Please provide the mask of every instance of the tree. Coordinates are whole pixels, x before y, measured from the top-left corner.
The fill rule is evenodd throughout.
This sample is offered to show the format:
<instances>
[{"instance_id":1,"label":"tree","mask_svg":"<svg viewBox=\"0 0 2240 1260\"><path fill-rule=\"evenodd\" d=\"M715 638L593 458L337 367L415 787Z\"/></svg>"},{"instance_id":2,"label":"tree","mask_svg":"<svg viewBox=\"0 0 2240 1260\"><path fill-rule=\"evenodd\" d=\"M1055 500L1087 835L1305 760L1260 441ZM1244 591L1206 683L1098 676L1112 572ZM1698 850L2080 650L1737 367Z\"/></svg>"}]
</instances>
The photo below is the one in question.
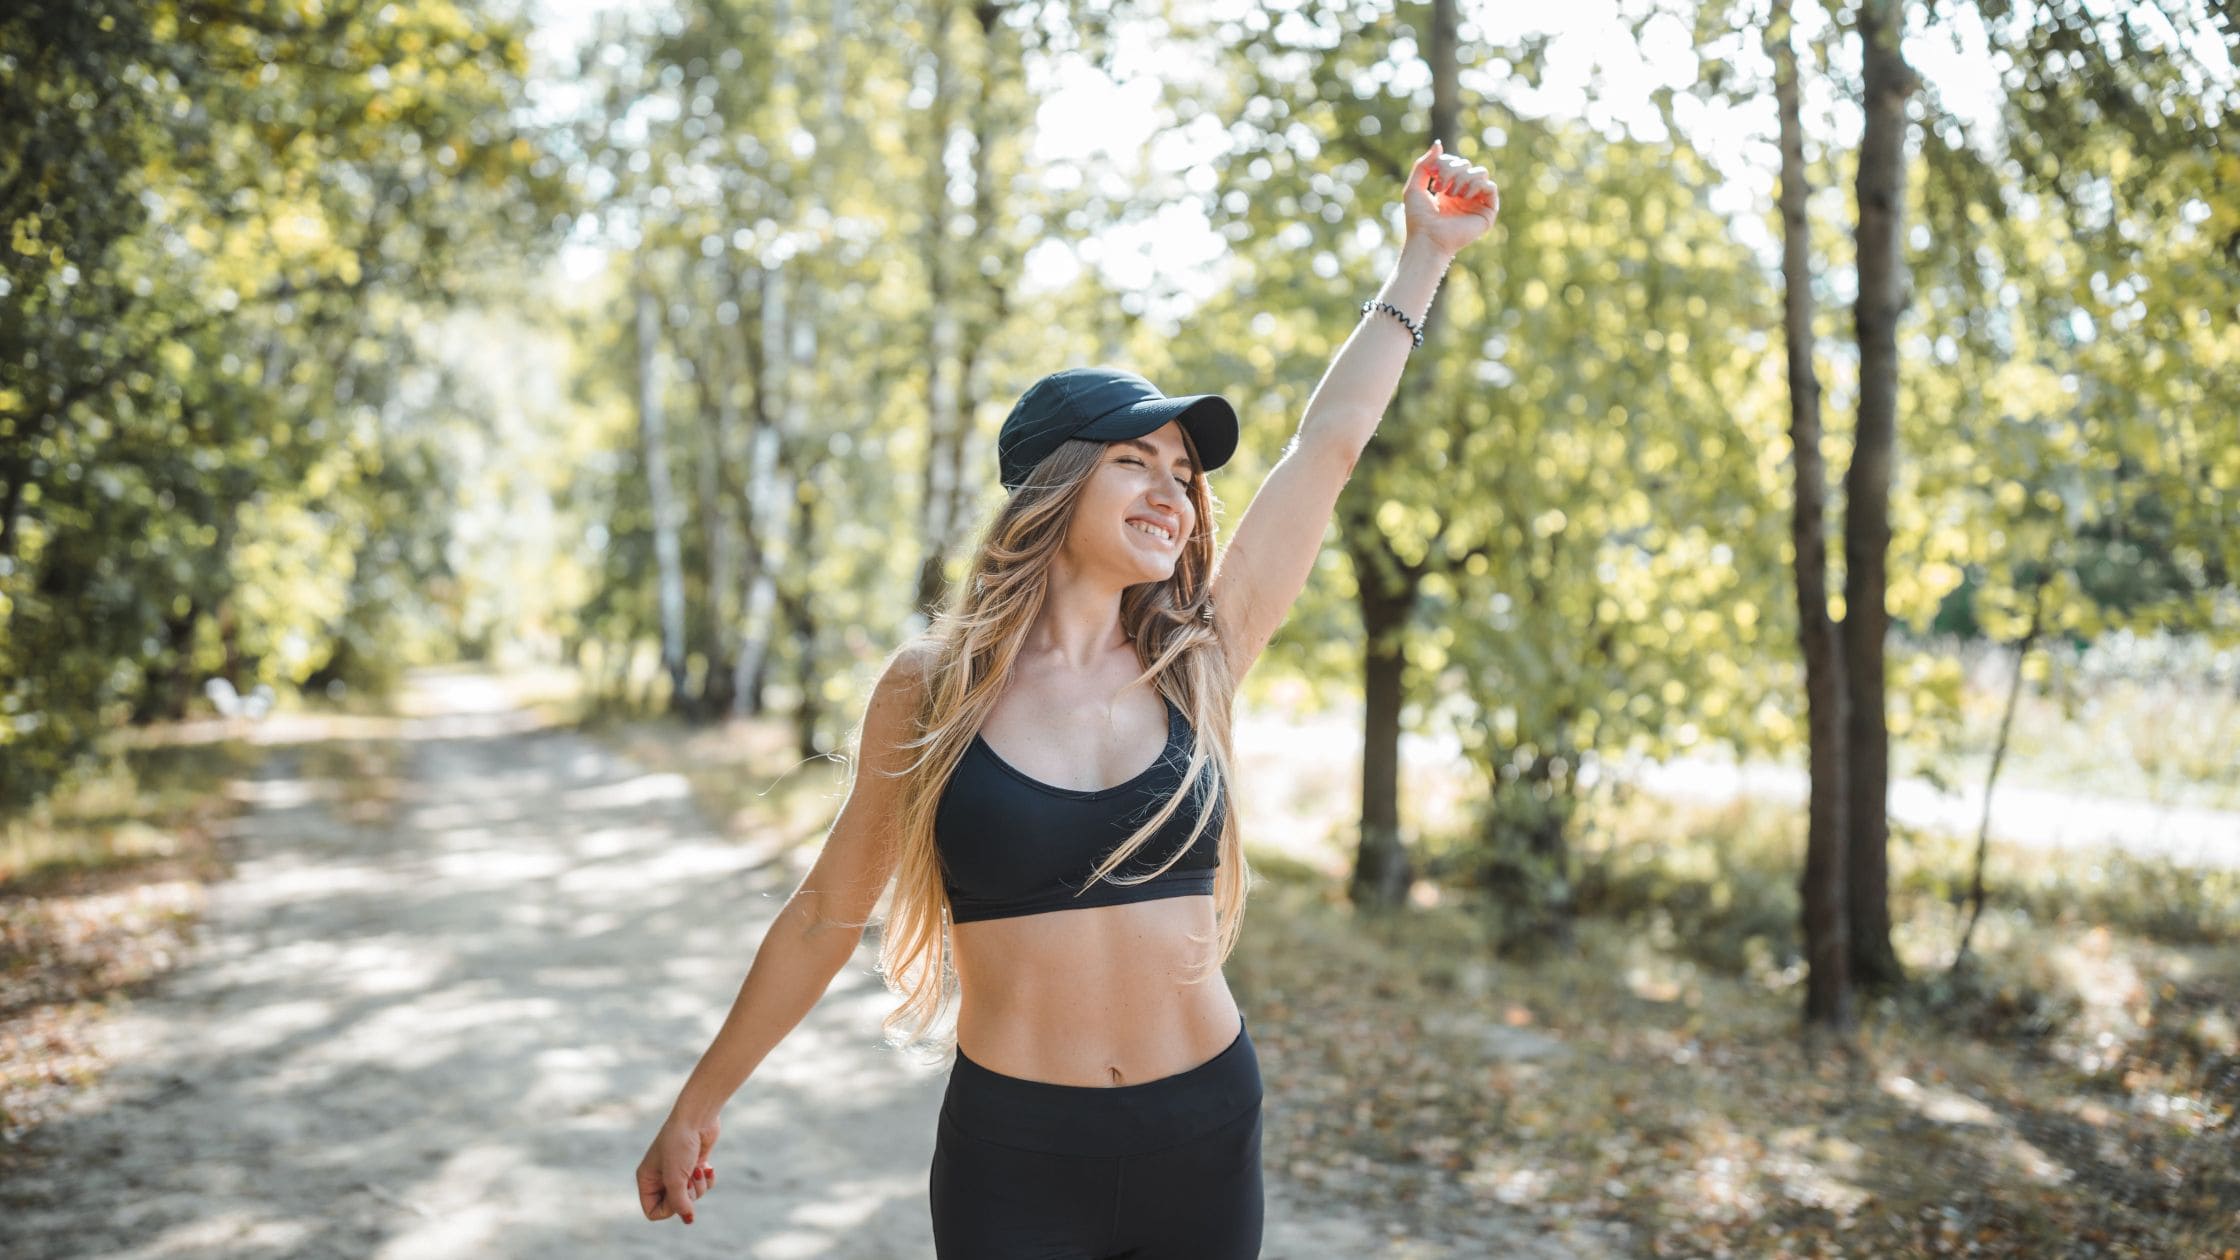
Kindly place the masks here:
<instances>
[{"instance_id":1,"label":"tree","mask_svg":"<svg viewBox=\"0 0 2240 1260\"><path fill-rule=\"evenodd\" d=\"M1804 939L1809 962L1805 1015L1810 1024L1845 1032L1854 1022L1847 901L1849 687L1836 630L1828 611L1824 522L1825 473L1821 456L1820 388L1813 362L1813 275L1806 208L1807 193L1792 17L1787 0L1775 0L1765 39L1774 67L1781 150L1780 204L1785 288L1785 320L1794 479L1793 543L1799 642L1804 667L1808 726L1808 830L1801 885Z\"/></svg>"},{"instance_id":2,"label":"tree","mask_svg":"<svg viewBox=\"0 0 2240 1260\"><path fill-rule=\"evenodd\" d=\"M342 674L374 680L405 646L403 635L371 655L348 645L396 603L355 604L380 589L371 575L426 561L444 522L400 505L392 478L402 470L439 475L444 463L417 459L437 418L402 395L422 361L410 336L418 315L470 293L498 249L510 260L541 250L563 189L532 132L507 113L527 61L519 30L446 0L368 6L32 3L0 16L12 145L0 164L0 222L10 234L0 284L18 316L0 320L0 715L0 801L17 804L49 789L116 721L177 715L205 672L288 686Z\"/></svg>"},{"instance_id":3,"label":"tree","mask_svg":"<svg viewBox=\"0 0 2240 1260\"><path fill-rule=\"evenodd\" d=\"M1384 24L1354 30L1350 8L1309 9L1280 36L1253 13L1208 34L1231 52L1217 79L1232 95L1176 94L1180 132L1209 114L1229 122L1234 150L1218 159L1207 211L1240 253L1239 280L1198 318L1252 329L1234 353L1213 345L1192 359L1206 376L1237 380L1265 418L1290 423L1330 350L1329 333L1379 263L1373 199L1390 186L1392 136L1416 134L1423 93L1384 90L1394 71L1454 96L1453 149L1478 144L1504 187L1504 239L1450 271L1419 351L1342 501L1330 586L1311 585L1269 658L1367 697L1360 852L1352 882L1359 905L1388 904L1410 866L1491 890L1517 938L1562 934L1574 862L1566 837L1576 797L1593 763L1718 738L1775 743L1785 738L1772 672L1753 658L1779 626L1780 547L1757 454L1772 437L1755 314L1770 303L1764 277L1707 201L1714 172L1682 139L1613 139L1573 120L1527 116L1497 91L1463 106L1458 87L1416 50L1439 50L1437 10L1424 37ZM1452 721L1485 790L1481 821L1457 851L1401 845L1399 735L1403 722ZM1455 27L1454 74L1528 87L1537 81L1540 41L1502 50L1466 40Z\"/></svg>"},{"instance_id":4,"label":"tree","mask_svg":"<svg viewBox=\"0 0 2240 1260\"><path fill-rule=\"evenodd\" d=\"M1890 624L1887 608L1890 484L1895 451L1900 362L1895 338L1906 284L1901 248L1907 160L1907 102L1919 80L1902 56L1902 0L1861 0L1857 15L1862 54L1864 124L1857 172L1857 290L1855 320L1859 367L1858 419L1845 479L1845 613L1841 623L1849 697L1844 800L1851 819L1843 851L1851 980L1863 986L1886 989L1903 981L1903 971L1891 946L1888 900L1888 737L1885 653Z\"/></svg>"}]
</instances>

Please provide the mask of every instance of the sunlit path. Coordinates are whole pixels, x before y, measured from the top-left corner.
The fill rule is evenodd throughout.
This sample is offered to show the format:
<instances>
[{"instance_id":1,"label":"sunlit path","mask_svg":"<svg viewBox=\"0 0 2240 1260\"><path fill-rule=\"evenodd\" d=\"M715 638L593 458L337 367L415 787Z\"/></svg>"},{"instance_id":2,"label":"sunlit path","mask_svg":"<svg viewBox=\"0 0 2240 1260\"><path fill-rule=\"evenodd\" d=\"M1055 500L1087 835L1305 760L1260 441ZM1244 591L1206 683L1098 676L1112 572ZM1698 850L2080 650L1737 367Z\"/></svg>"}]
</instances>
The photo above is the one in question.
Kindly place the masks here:
<instances>
[{"instance_id":1,"label":"sunlit path","mask_svg":"<svg viewBox=\"0 0 2240 1260\"><path fill-rule=\"evenodd\" d=\"M390 826L356 827L335 818L321 785L293 777L297 757L283 749L253 786L259 801L241 826L238 877L214 890L202 955L159 997L133 1006L111 1029L119 1068L76 1115L39 1138L61 1157L8 1189L10 1256L410 1256L735 1254L750 1237L759 1256L887 1256L919 1232L939 1075L875 1046L881 990L866 967L845 970L828 1000L773 1056L728 1112L723 1185L688 1238L638 1218L629 1171L696 1046L705 1041L785 887L752 849L716 841L674 779L644 776L583 737L510 723L475 679L437 679L404 725L410 784Z\"/></svg>"}]
</instances>

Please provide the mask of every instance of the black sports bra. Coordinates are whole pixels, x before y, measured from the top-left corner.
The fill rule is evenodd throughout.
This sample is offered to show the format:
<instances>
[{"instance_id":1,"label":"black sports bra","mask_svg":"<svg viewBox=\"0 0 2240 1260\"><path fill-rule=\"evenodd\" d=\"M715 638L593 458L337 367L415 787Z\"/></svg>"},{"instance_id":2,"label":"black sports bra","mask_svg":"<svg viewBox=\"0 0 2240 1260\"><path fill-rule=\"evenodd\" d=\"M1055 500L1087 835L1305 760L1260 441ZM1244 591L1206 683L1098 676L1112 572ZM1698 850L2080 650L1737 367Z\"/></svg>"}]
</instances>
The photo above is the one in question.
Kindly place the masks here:
<instances>
[{"instance_id":1,"label":"black sports bra","mask_svg":"<svg viewBox=\"0 0 2240 1260\"><path fill-rule=\"evenodd\" d=\"M1125 782L1099 790L1068 789L1039 782L1003 761L977 734L956 767L936 808L935 837L954 923L1212 893L1226 806L1216 792L1213 811L1196 843L1159 878L1123 886L1102 879L1081 892L1095 868L1179 789L1191 750L1184 737L1193 735L1179 708L1162 695L1169 717L1168 740L1157 761ZM1197 818L1186 802L1114 875L1134 877L1152 872L1188 838ZM1208 789L1201 780L1194 793L1202 797Z\"/></svg>"}]
</instances>

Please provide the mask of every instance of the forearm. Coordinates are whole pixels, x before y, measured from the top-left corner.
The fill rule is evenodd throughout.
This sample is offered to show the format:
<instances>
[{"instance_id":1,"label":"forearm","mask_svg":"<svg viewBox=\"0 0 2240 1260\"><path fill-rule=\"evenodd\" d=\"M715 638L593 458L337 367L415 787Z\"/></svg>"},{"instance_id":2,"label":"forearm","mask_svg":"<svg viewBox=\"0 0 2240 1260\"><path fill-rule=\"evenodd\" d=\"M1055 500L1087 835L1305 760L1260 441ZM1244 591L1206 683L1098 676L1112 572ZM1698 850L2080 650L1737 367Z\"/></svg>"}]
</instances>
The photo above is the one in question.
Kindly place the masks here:
<instances>
[{"instance_id":1,"label":"forearm","mask_svg":"<svg viewBox=\"0 0 2240 1260\"><path fill-rule=\"evenodd\" d=\"M1301 442L1327 441L1341 445L1356 456L1365 448L1395 392L1403 369L1414 347L1410 331L1388 312L1376 309L1363 314L1308 401L1300 426ZM1376 298L1393 304L1422 326L1452 256L1418 238L1404 244L1399 257Z\"/></svg>"},{"instance_id":2,"label":"forearm","mask_svg":"<svg viewBox=\"0 0 2240 1260\"><path fill-rule=\"evenodd\" d=\"M862 929L843 927L818 919L815 892L803 891L788 900L766 933L723 1025L682 1088L672 1113L696 1120L716 1114L768 1054L808 1013L861 941Z\"/></svg>"}]
</instances>

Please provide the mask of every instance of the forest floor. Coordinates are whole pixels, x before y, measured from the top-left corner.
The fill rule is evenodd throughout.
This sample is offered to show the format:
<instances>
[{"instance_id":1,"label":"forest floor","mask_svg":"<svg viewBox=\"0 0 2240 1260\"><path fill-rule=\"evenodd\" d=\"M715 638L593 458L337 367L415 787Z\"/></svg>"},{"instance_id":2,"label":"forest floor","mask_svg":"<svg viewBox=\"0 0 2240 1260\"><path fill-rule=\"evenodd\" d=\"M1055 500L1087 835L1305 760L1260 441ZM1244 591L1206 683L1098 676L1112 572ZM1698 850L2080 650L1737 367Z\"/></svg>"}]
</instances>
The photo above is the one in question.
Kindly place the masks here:
<instances>
[{"instance_id":1,"label":"forest floor","mask_svg":"<svg viewBox=\"0 0 2240 1260\"><path fill-rule=\"evenodd\" d=\"M771 915L813 858L847 775L836 762L797 760L783 722L688 730L660 721L565 728L490 679L436 671L397 716L276 716L193 770L235 772L235 816L183 806L136 866L0 890L0 1254L15 1257L582 1255L929 1256L924 1177L943 1070L881 1049L876 1024L889 1002L865 949L726 1111L719 1186L691 1228L638 1216L629 1174L693 1057L712 1034ZM1907 996L1866 1001L1854 1048L1812 1050L1794 1035L1801 974L1773 960L1793 915L1787 808L1638 799L1602 824L1653 841L1628 847L1606 835L1572 940L1529 960L1494 948L1495 923L1464 898L1420 886L1411 913L1387 924L1354 917L1334 880L1349 747L1240 725L1241 785L1259 881L1230 974L1268 1078L1269 1257L1905 1256L2240 1256L2240 964L2229 879L2142 865L2119 893L2033 872L2027 850L1994 848L1995 901L1963 978L1939 971L1956 927L1941 876L1956 854L1912 837L1894 846L1897 945L1920 983ZM1453 813L1452 783L1411 782L1410 810Z\"/></svg>"}]
</instances>

